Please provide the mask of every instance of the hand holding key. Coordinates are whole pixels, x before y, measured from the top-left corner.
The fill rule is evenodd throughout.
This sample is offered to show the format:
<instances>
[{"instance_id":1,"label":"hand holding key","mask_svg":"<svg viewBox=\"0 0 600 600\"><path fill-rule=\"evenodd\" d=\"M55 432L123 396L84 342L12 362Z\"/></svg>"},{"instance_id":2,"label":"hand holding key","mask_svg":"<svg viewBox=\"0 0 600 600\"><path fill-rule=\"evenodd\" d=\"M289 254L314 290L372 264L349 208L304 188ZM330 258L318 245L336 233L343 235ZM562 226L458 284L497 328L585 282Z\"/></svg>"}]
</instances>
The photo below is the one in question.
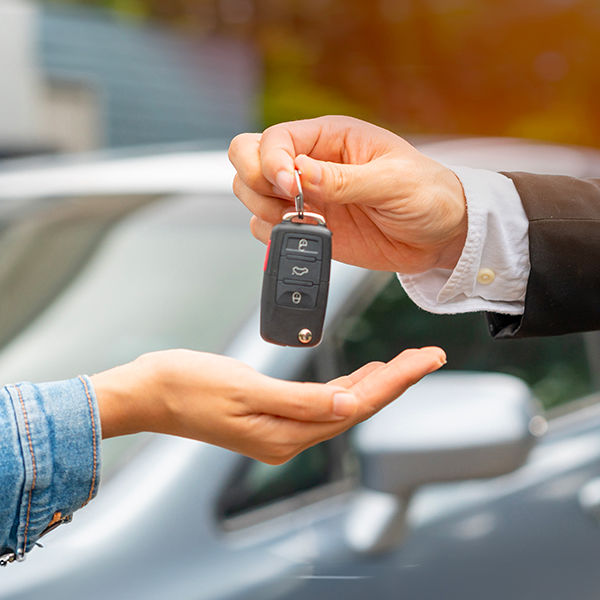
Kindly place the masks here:
<instances>
[{"instance_id":1,"label":"hand holding key","mask_svg":"<svg viewBox=\"0 0 600 600\"><path fill-rule=\"evenodd\" d=\"M263 339L276 344L301 347L317 345L321 339L328 295L331 254L331 232L326 227L325 220L318 214L304 212L304 196L299 171L295 170L297 193L295 197L296 210L285 214L282 221L271 230L265 265L261 302L261 318L260 329Z\"/></svg>"},{"instance_id":2,"label":"hand holding key","mask_svg":"<svg viewBox=\"0 0 600 600\"><path fill-rule=\"evenodd\" d=\"M324 216L333 234L333 259L371 269L416 273L437 267L453 268L461 254L467 231L465 200L461 184L452 171L422 154L395 134L370 124L348 117L331 116L274 125L261 134L241 134L231 142L229 156L237 171L234 186L235 195L255 214L250 224L254 236L266 243L272 228L292 206L295 187L293 172L295 167L302 171L302 180L308 208Z\"/></svg>"}]
</instances>

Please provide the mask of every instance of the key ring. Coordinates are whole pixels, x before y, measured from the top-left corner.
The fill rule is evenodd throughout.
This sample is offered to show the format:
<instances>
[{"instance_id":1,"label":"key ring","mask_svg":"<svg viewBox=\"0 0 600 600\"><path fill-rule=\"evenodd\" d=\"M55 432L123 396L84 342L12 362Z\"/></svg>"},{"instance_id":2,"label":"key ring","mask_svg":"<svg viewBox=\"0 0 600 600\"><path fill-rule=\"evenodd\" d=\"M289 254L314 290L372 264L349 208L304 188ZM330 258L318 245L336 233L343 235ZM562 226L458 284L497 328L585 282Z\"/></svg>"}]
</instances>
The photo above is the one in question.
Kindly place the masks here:
<instances>
[{"instance_id":1,"label":"key ring","mask_svg":"<svg viewBox=\"0 0 600 600\"><path fill-rule=\"evenodd\" d=\"M296 168L294 170L298 193L295 197L295 208L299 218L304 220L304 196L300 178L301 171Z\"/></svg>"},{"instance_id":2,"label":"key ring","mask_svg":"<svg viewBox=\"0 0 600 600\"><path fill-rule=\"evenodd\" d=\"M301 219L308 218L314 219L319 225L326 226L326 220L322 215L315 213L310 212L302 213L302 217L296 212L291 212L283 214L282 221L288 221L293 222L294 219L299 218Z\"/></svg>"}]
</instances>

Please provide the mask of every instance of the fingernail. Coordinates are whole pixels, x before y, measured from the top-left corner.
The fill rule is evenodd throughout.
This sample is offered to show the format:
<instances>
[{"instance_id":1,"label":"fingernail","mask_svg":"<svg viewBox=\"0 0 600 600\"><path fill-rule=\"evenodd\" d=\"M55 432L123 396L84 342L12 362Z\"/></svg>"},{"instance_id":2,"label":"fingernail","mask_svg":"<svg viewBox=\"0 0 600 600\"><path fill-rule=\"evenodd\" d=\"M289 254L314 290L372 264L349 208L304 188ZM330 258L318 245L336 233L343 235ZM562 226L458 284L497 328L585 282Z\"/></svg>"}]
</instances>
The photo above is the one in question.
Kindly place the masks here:
<instances>
[{"instance_id":1,"label":"fingernail","mask_svg":"<svg viewBox=\"0 0 600 600\"><path fill-rule=\"evenodd\" d=\"M293 183L293 177L291 173L282 170L277 173L275 177L275 181L278 188L284 193L288 196L292 195L291 191Z\"/></svg>"},{"instance_id":2,"label":"fingernail","mask_svg":"<svg viewBox=\"0 0 600 600\"><path fill-rule=\"evenodd\" d=\"M339 392L333 395L333 411L335 415L342 417L347 417L352 415L355 413L357 406L357 402L356 397L352 394L344 392Z\"/></svg>"},{"instance_id":3,"label":"fingernail","mask_svg":"<svg viewBox=\"0 0 600 600\"><path fill-rule=\"evenodd\" d=\"M433 350L437 352L439 357L440 365L441 366L445 365L447 362L447 356L444 350L438 347L433 346L429 346L427 347L423 347L419 349L421 350L428 351Z\"/></svg>"},{"instance_id":4,"label":"fingernail","mask_svg":"<svg viewBox=\"0 0 600 600\"><path fill-rule=\"evenodd\" d=\"M309 183L313 185L317 185L321 182L322 176L322 172L318 163L305 155L299 155L296 159L295 163L297 167L302 173L302 181L305 183Z\"/></svg>"}]
</instances>

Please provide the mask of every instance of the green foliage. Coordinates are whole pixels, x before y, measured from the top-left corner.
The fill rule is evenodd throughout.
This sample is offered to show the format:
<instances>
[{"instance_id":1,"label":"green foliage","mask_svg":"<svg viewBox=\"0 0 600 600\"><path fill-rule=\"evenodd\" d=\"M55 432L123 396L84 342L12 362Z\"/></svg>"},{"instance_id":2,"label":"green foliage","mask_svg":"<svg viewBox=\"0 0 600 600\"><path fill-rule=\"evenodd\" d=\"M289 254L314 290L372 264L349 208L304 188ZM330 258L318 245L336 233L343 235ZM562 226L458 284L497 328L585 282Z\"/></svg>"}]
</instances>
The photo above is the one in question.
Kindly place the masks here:
<instances>
[{"instance_id":1,"label":"green foliage","mask_svg":"<svg viewBox=\"0 0 600 600\"><path fill-rule=\"evenodd\" d=\"M83 2L80 0L54 0L50 3L67 5L72 4L78 4L91 5L109 10L129 18L133 17L138 19L147 18L150 14L148 4L143 0L87 0Z\"/></svg>"},{"instance_id":2,"label":"green foliage","mask_svg":"<svg viewBox=\"0 0 600 600\"><path fill-rule=\"evenodd\" d=\"M110 3L110 7L113 11L117 12L138 18L142 18L147 16L148 12L143 0L112 0Z\"/></svg>"},{"instance_id":3,"label":"green foliage","mask_svg":"<svg viewBox=\"0 0 600 600\"><path fill-rule=\"evenodd\" d=\"M357 102L333 87L317 82L311 75L318 57L313 53L305 51L300 40L291 36L284 36L274 33L265 44L269 48L265 55L265 85L262 97L260 121L266 126L284 121L314 117L326 114L349 114L369 120L374 120L375 116Z\"/></svg>"}]
</instances>

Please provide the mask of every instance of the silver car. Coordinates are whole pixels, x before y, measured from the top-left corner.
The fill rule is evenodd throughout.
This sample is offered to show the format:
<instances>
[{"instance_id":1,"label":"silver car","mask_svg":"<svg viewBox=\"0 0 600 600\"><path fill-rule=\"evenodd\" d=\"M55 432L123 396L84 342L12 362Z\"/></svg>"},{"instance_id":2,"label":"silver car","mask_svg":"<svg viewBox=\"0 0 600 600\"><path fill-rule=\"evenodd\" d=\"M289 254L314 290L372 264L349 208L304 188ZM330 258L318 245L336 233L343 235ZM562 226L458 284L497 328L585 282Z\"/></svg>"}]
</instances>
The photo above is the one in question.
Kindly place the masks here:
<instances>
[{"instance_id":1,"label":"silver car","mask_svg":"<svg viewBox=\"0 0 600 600\"><path fill-rule=\"evenodd\" d=\"M223 151L179 150L142 156L98 157L87 160L24 161L0 167L0 380L54 380L102 370L151 350L178 347L227 353L270 375L289 379L326 381L371 360L386 360L406 347L439 344L448 351L448 368L423 380L393 404L346 435L311 448L282 466L268 466L219 448L170 436L142 435L105 441L103 481L98 497L68 524L45 536L24 562L0 571L0 598L64 598L292 599L325 598L508 599L596 599L600 591L597 563L600 547L600 396L596 395L600 370L600 344L596 333L542 339L494 342L489 338L482 315L442 316L425 314L410 303L392 274L376 273L334 263L324 341L315 350L272 347L259 338L257 312L264 248L248 234L248 213L231 194L232 170ZM586 176L600 173L600 152L496 138L423 142L421 150L442 162L502 170L525 170Z\"/></svg>"}]
</instances>

